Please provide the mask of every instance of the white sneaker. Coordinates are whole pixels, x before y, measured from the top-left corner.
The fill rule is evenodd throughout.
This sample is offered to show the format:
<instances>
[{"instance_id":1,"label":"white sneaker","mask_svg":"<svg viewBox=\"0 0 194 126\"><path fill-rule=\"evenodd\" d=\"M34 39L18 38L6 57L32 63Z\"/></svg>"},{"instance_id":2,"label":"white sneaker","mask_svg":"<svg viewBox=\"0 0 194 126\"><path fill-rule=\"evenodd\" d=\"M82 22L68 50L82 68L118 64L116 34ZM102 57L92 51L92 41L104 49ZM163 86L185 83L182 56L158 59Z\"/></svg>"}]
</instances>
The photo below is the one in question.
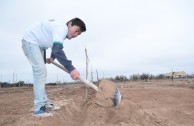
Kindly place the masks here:
<instances>
[{"instance_id":1,"label":"white sneaker","mask_svg":"<svg viewBox=\"0 0 194 126\"><path fill-rule=\"evenodd\" d=\"M45 113L38 114L34 114L34 116L39 117L49 117L54 115L52 113L44 112Z\"/></svg>"}]
</instances>

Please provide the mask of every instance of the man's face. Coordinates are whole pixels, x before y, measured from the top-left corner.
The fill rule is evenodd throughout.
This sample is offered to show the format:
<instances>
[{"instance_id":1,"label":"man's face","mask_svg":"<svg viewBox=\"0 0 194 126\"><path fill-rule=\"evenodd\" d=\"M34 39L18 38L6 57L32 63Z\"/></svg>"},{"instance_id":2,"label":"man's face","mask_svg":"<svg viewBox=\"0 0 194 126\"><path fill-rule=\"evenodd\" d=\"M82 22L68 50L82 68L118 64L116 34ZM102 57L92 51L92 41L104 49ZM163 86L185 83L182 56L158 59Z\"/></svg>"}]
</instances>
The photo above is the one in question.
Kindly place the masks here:
<instances>
[{"instance_id":1,"label":"man's face","mask_svg":"<svg viewBox=\"0 0 194 126\"><path fill-rule=\"evenodd\" d=\"M68 31L67 38L69 39L74 38L81 34L80 28L78 26L74 25L73 27L71 22L69 22L68 25Z\"/></svg>"}]
</instances>

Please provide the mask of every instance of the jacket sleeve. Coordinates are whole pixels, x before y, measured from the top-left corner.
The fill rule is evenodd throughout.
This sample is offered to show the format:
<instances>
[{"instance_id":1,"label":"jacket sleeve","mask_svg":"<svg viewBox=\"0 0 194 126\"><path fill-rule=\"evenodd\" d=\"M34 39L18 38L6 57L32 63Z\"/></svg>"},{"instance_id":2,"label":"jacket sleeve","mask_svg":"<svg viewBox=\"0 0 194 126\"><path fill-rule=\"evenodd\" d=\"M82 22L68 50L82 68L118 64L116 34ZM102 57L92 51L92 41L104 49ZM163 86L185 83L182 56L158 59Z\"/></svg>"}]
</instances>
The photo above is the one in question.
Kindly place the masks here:
<instances>
[{"instance_id":1,"label":"jacket sleeve","mask_svg":"<svg viewBox=\"0 0 194 126\"><path fill-rule=\"evenodd\" d=\"M69 73L75 69L76 68L72 65L72 61L67 59L67 58L63 50L61 49L63 49L63 45L61 44L54 43L52 49L51 53L51 57L54 61L55 57L59 62L61 64L67 69Z\"/></svg>"}]
</instances>

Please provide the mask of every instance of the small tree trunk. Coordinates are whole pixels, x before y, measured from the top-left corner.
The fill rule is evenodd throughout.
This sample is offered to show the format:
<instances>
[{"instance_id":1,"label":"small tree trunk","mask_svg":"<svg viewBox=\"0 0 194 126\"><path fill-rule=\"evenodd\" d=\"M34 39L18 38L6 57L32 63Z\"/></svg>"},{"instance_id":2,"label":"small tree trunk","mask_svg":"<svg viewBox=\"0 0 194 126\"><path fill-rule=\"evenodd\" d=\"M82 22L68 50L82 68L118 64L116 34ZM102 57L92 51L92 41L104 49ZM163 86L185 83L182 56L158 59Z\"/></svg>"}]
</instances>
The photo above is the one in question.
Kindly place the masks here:
<instances>
[{"instance_id":1,"label":"small tree trunk","mask_svg":"<svg viewBox=\"0 0 194 126\"><path fill-rule=\"evenodd\" d=\"M96 69L97 78L98 83L99 82L98 71Z\"/></svg>"},{"instance_id":2,"label":"small tree trunk","mask_svg":"<svg viewBox=\"0 0 194 126\"><path fill-rule=\"evenodd\" d=\"M88 77L88 65L89 59L87 53L87 49L85 48L86 62L86 81ZM86 90L85 97L87 100L88 94L88 89L86 84Z\"/></svg>"}]
</instances>

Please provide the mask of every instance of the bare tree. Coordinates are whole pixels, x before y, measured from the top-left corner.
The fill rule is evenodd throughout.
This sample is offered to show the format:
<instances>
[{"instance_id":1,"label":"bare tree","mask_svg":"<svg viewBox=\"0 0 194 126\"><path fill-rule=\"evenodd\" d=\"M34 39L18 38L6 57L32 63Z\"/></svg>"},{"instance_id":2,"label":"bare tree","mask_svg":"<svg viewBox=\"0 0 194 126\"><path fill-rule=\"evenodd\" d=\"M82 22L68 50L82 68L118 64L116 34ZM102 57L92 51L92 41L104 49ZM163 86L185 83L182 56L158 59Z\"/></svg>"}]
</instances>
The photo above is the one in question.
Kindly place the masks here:
<instances>
[{"instance_id":1,"label":"bare tree","mask_svg":"<svg viewBox=\"0 0 194 126\"><path fill-rule=\"evenodd\" d=\"M93 77L92 66L91 67L91 82L93 82Z\"/></svg>"},{"instance_id":2,"label":"bare tree","mask_svg":"<svg viewBox=\"0 0 194 126\"><path fill-rule=\"evenodd\" d=\"M145 80L147 83L149 79L149 74L143 73L140 75L140 78L141 80Z\"/></svg>"}]
</instances>

